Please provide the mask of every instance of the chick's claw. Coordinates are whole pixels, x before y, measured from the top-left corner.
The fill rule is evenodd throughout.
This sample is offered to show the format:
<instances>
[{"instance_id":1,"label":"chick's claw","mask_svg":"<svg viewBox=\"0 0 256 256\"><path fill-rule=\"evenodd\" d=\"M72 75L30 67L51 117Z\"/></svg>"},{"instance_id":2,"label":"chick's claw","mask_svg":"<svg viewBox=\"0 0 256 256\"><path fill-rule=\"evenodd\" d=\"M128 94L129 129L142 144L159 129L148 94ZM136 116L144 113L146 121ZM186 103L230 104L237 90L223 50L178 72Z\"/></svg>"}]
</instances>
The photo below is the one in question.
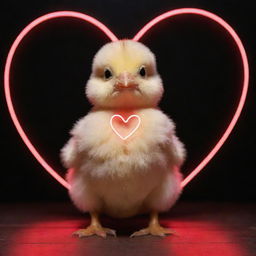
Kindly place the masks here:
<instances>
[{"instance_id":1,"label":"chick's claw","mask_svg":"<svg viewBox=\"0 0 256 256\"><path fill-rule=\"evenodd\" d=\"M116 231L112 229L108 228L106 228L99 226L90 225L90 226L86 227L88 228L78 230L73 233L72 235L77 236L80 238L95 235L105 238L106 238L107 234L112 235L116 237Z\"/></svg>"},{"instance_id":2,"label":"chick's claw","mask_svg":"<svg viewBox=\"0 0 256 256\"><path fill-rule=\"evenodd\" d=\"M165 228L159 225L153 225L155 226L150 226L144 229L142 229L138 231L133 233L130 237L140 236L147 235L151 235L163 237L167 234L173 234L177 233L173 230L168 228Z\"/></svg>"}]
</instances>

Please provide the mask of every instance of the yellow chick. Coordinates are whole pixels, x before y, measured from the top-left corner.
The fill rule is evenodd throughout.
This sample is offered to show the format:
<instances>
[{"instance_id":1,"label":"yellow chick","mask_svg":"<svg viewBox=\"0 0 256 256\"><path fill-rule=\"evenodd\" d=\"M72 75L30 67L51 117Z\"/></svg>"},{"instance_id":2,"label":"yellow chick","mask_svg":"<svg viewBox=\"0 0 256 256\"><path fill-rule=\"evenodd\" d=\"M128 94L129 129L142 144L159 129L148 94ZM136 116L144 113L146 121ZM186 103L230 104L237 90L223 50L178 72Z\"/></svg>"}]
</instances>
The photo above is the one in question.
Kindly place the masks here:
<instances>
[{"instance_id":1,"label":"yellow chick","mask_svg":"<svg viewBox=\"0 0 256 256\"><path fill-rule=\"evenodd\" d=\"M185 151L184 147L175 134L175 125L169 117L156 107L164 91L161 79L157 71L155 56L146 46L141 43L130 40L121 40L106 44L96 54L93 61L92 72L86 86L86 96L93 105L92 110L75 124L70 133L71 137L61 151L61 158L65 167L68 168L67 179L71 186L69 193L73 202L81 211L91 213L91 223L87 228L78 230L74 234L80 237L95 235L105 237L109 234L116 236L115 230L103 227L99 219L100 213L116 218L124 218L146 213L150 214L149 226L132 234L131 237L149 234L163 236L174 232L170 229L162 227L159 223L158 213L168 211L178 198L182 189L180 168L185 158ZM125 119L134 114L140 117L141 122L137 130L126 140L120 138L111 128L110 119L114 114L119 114ZM120 126L124 131L135 125L136 119L131 119L128 125L123 122L116 122L115 126Z\"/></svg>"}]
</instances>

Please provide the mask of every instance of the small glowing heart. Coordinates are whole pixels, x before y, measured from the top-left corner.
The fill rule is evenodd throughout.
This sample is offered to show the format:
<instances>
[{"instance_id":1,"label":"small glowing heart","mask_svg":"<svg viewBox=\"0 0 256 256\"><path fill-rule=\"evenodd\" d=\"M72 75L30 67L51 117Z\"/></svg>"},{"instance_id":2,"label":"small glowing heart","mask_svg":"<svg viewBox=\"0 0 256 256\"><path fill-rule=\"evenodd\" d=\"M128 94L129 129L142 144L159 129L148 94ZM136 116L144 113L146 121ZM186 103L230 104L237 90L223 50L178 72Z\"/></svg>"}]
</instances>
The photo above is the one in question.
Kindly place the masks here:
<instances>
[{"instance_id":1,"label":"small glowing heart","mask_svg":"<svg viewBox=\"0 0 256 256\"><path fill-rule=\"evenodd\" d=\"M125 120L121 115L117 114L116 114L112 116L110 120L110 125L112 129L116 134L117 135L123 140L125 140L127 139L134 134L139 127L141 122L141 118L137 115L131 115ZM118 132L117 127L115 129L115 124L113 123L113 119L115 118L119 118L126 124L128 123L131 118L136 118L138 121L136 126L132 128L128 134L129 135L124 136L119 133L121 132Z\"/></svg>"}]
</instances>

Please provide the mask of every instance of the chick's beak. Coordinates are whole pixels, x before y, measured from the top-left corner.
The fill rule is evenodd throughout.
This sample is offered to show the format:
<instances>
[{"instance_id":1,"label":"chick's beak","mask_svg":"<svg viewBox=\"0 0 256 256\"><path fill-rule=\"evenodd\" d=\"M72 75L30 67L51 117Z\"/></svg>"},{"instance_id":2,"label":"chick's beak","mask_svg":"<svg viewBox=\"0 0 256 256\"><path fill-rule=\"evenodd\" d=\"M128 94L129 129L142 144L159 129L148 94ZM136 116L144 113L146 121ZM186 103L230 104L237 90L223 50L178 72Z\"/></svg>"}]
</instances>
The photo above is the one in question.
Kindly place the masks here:
<instances>
[{"instance_id":1,"label":"chick's beak","mask_svg":"<svg viewBox=\"0 0 256 256\"><path fill-rule=\"evenodd\" d=\"M124 72L120 74L119 75L116 79L115 88L119 90L126 89L137 89L138 85L136 82L135 77L135 76L128 72Z\"/></svg>"}]
</instances>

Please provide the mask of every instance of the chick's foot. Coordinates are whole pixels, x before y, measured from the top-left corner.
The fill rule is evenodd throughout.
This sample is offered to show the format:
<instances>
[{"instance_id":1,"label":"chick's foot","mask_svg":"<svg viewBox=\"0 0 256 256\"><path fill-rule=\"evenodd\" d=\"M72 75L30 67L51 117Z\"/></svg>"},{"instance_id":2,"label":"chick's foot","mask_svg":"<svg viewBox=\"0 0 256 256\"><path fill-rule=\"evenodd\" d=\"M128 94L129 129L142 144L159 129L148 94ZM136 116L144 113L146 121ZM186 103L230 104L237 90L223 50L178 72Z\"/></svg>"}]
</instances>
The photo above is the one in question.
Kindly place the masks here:
<instances>
[{"instance_id":1,"label":"chick's foot","mask_svg":"<svg viewBox=\"0 0 256 256\"><path fill-rule=\"evenodd\" d=\"M167 234L174 234L175 232L174 230L167 228L165 228L161 226L153 225L155 226L150 226L144 229L142 229L133 233L130 237L140 236L147 235L152 235L164 237Z\"/></svg>"},{"instance_id":2,"label":"chick's foot","mask_svg":"<svg viewBox=\"0 0 256 256\"><path fill-rule=\"evenodd\" d=\"M86 237L90 236L95 235L105 238L106 238L107 234L109 234L115 236L116 236L116 231L109 228L102 227L97 213L93 212L89 214L91 214L91 223L87 228L78 230L72 234L78 236L79 238Z\"/></svg>"},{"instance_id":3,"label":"chick's foot","mask_svg":"<svg viewBox=\"0 0 256 256\"><path fill-rule=\"evenodd\" d=\"M146 228L145 228L133 233L130 237L140 236L147 235L151 235L164 237L167 234L173 234L177 233L173 230L169 228L165 228L160 225L158 219L158 214L156 213L152 213L151 216L149 226Z\"/></svg>"},{"instance_id":4,"label":"chick's foot","mask_svg":"<svg viewBox=\"0 0 256 256\"><path fill-rule=\"evenodd\" d=\"M88 228L78 230L73 233L72 235L75 235L79 237L79 238L86 237L90 236L95 235L105 238L106 238L107 234L111 235L116 236L116 234L115 230L109 228L105 228L101 226L90 225L90 226L86 227Z\"/></svg>"}]
</instances>

